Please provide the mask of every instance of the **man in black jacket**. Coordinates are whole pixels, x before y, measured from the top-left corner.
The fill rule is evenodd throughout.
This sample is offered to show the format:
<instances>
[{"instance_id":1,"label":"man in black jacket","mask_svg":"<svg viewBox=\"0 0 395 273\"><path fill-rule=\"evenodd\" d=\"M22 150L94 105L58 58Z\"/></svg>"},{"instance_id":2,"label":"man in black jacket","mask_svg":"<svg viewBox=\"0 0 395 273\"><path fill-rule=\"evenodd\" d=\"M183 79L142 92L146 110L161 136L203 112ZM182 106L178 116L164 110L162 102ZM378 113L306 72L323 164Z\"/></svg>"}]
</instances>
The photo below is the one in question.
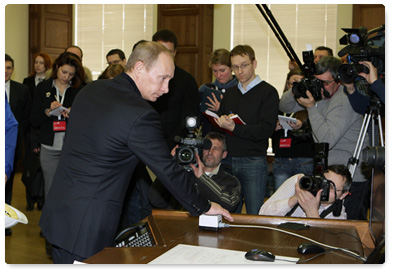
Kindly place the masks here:
<instances>
[{"instance_id":1,"label":"man in black jacket","mask_svg":"<svg viewBox=\"0 0 395 273\"><path fill-rule=\"evenodd\" d=\"M174 76L169 83L169 94L161 97L151 105L159 112L163 132L170 151L177 144L173 141L175 136L185 137L188 132L186 128L186 118L189 116L198 116L200 101L197 82L191 74L176 65L175 66ZM152 40L162 44L168 49L171 54L175 57L177 52L177 38L174 32L167 29L157 31L153 36Z\"/></svg>"},{"instance_id":2,"label":"man in black jacket","mask_svg":"<svg viewBox=\"0 0 395 273\"><path fill-rule=\"evenodd\" d=\"M242 189L242 194L246 207L247 214L257 214L266 195L266 184L268 173L267 161L266 158L268 146L268 140L274 131L278 117L279 98L277 90L271 85L265 81L261 80L255 72L257 66L257 62L254 50L248 45L238 45L231 50L230 54L232 69L239 82L237 86L229 88L222 99L218 113L219 119L216 120L220 127L233 133L227 135L228 155L225 160L227 164L231 165L232 173L239 179ZM237 114L246 124L236 124L231 117L233 114ZM242 199L236 212L241 212Z\"/></svg>"},{"instance_id":3,"label":"man in black jacket","mask_svg":"<svg viewBox=\"0 0 395 273\"><path fill-rule=\"evenodd\" d=\"M162 132L158 114L146 101L156 101L159 97L168 92L168 83L174 72L174 63L172 55L160 44L153 42L146 42L138 45L128 59L126 72L108 80L94 81L82 89L74 101L68 125L68 129L56 174L44 206L40 222L43 234L53 246L53 255L54 263L71 263L75 260L82 261L104 249L113 245L120 217L126 190L135 167L140 160L147 165L192 215L209 214L221 214L232 222L232 216L219 205L200 196L194 186L195 177L187 172L173 160L167 148Z\"/></svg>"}]
</instances>

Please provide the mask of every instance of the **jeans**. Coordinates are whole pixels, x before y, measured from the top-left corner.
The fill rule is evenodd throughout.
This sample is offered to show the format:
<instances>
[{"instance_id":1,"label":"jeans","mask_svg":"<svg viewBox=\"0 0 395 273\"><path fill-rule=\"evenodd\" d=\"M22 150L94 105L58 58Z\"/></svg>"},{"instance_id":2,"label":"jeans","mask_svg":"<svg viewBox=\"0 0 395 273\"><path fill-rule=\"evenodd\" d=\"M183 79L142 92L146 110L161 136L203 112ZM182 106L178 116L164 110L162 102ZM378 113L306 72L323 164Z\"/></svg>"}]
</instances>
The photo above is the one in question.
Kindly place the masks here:
<instances>
[{"instance_id":1,"label":"jeans","mask_svg":"<svg viewBox=\"0 0 395 273\"><path fill-rule=\"evenodd\" d=\"M237 177L240 182L242 191L242 197L244 200L246 207L247 214L258 214L259 210L263 203L266 192L266 187L268 171L267 165L266 156L261 156L257 157L228 157L223 160L223 164L227 164L231 167L233 175ZM236 213L240 213L242 208L243 202L241 201L238 208L236 209Z\"/></svg>"},{"instance_id":2,"label":"jeans","mask_svg":"<svg viewBox=\"0 0 395 273\"><path fill-rule=\"evenodd\" d=\"M313 158L275 158L273 166L273 175L275 190L277 190L285 180L296 174L302 173L308 175L312 175L314 166Z\"/></svg>"}]
</instances>

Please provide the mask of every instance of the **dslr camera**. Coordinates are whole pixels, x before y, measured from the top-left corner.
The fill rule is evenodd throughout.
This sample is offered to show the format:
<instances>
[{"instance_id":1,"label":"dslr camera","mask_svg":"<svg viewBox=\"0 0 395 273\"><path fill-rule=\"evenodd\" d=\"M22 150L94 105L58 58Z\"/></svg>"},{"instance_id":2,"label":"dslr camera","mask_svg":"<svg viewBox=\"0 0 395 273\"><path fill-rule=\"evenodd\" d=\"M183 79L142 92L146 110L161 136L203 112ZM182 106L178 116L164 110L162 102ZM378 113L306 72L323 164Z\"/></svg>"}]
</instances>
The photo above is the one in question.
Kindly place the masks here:
<instances>
[{"instance_id":1,"label":"dslr camera","mask_svg":"<svg viewBox=\"0 0 395 273\"><path fill-rule=\"evenodd\" d=\"M362 61L370 61L377 69L379 75L384 75L385 45L384 47L385 34L384 32L385 28L384 25L369 31L368 32L366 27L362 26L356 29L344 28L341 29L347 33L338 41L343 45L348 45L338 52L339 57L342 57L347 54L347 63L340 66L338 70L338 77L345 83L352 83L356 81L359 73L363 72L367 74L369 73L369 69L365 66L357 62ZM375 36L368 39L369 35L376 32L379 33Z\"/></svg>"},{"instance_id":2,"label":"dslr camera","mask_svg":"<svg viewBox=\"0 0 395 273\"><path fill-rule=\"evenodd\" d=\"M323 86L322 82L313 76L316 70L315 67L313 51L312 50L308 51L302 51L304 64L303 67L303 72L305 76L300 82L294 82L293 84L292 91L296 99L301 97L308 98L306 93L307 89L312 95L315 101L318 101L322 99L321 90Z\"/></svg>"},{"instance_id":3,"label":"dslr camera","mask_svg":"<svg viewBox=\"0 0 395 273\"><path fill-rule=\"evenodd\" d=\"M190 164L197 164L196 154L199 154L199 148L206 149L210 149L212 144L210 140L195 136L197 135L194 132L197 127L197 117L193 116L194 117L186 117L186 128L188 129L188 133L186 137L182 138L180 136L176 136L174 139L175 142L179 144L179 146L176 150L175 155L176 162L183 167L186 171L192 171Z\"/></svg>"},{"instance_id":4,"label":"dslr camera","mask_svg":"<svg viewBox=\"0 0 395 273\"><path fill-rule=\"evenodd\" d=\"M321 196L321 201L329 201L330 184L333 182L325 178L324 173L328 166L328 157L329 143L315 143L314 150L314 175L306 175L300 178L299 183L299 187L303 190L310 191L315 197L320 189L323 189Z\"/></svg>"}]
</instances>

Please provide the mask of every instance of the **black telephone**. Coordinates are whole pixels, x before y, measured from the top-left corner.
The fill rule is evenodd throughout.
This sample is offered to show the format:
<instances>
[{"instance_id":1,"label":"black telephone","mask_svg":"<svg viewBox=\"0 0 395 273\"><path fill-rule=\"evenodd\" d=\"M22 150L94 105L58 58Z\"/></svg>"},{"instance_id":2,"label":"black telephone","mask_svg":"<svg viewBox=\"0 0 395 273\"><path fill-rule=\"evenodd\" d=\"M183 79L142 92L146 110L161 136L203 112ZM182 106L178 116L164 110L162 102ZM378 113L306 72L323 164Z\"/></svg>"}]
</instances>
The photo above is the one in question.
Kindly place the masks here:
<instances>
[{"instance_id":1,"label":"black telephone","mask_svg":"<svg viewBox=\"0 0 395 273\"><path fill-rule=\"evenodd\" d=\"M117 247L148 247L155 246L156 244L155 240L149 225L147 222L140 222L133 225L119 232L115 239L114 246Z\"/></svg>"}]
</instances>

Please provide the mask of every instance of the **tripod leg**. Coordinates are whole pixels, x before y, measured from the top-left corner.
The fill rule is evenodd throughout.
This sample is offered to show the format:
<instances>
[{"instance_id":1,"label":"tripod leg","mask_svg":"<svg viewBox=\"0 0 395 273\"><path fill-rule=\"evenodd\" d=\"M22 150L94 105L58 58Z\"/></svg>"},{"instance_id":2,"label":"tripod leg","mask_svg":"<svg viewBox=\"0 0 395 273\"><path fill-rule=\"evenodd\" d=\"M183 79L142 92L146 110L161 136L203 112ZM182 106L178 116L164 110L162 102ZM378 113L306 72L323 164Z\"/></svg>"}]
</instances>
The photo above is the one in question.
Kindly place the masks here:
<instances>
[{"instance_id":1,"label":"tripod leg","mask_svg":"<svg viewBox=\"0 0 395 273\"><path fill-rule=\"evenodd\" d=\"M353 156L349 161L348 167L351 174L351 177L353 177L356 169L363 144L366 136L367 130L369 126L370 120L372 116L372 111L370 111L369 115L365 114L364 118L356 145Z\"/></svg>"}]
</instances>

